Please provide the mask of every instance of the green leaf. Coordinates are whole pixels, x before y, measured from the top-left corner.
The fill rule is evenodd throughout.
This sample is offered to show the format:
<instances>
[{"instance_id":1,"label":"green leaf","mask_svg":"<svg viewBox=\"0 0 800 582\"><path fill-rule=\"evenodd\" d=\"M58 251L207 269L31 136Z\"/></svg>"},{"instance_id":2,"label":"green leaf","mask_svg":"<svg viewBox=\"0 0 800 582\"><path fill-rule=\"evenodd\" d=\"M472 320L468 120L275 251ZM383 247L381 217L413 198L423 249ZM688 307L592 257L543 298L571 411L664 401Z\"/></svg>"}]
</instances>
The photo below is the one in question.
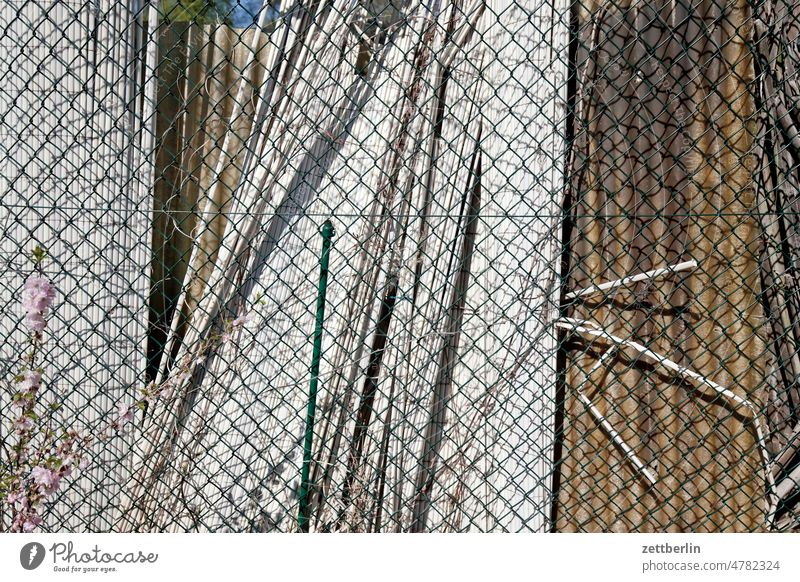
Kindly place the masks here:
<instances>
[{"instance_id":1,"label":"green leaf","mask_svg":"<svg viewBox=\"0 0 800 582\"><path fill-rule=\"evenodd\" d=\"M32 250L31 255L32 253L32 259L34 263L37 267L43 262L47 255L47 251L39 245L35 245L37 246Z\"/></svg>"}]
</instances>

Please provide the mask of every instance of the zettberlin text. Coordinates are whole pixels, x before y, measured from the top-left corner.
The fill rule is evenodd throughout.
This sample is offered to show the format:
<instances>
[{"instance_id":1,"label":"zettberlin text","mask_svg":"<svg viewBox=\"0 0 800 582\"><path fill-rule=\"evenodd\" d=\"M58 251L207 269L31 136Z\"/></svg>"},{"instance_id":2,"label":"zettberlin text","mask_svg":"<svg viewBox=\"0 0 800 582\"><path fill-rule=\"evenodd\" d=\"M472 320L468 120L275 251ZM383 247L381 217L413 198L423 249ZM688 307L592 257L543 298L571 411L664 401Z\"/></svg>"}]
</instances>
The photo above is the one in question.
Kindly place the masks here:
<instances>
[{"instance_id":1,"label":"zettberlin text","mask_svg":"<svg viewBox=\"0 0 800 582\"><path fill-rule=\"evenodd\" d=\"M661 543L663 544L651 545L642 545L642 554L697 554L701 553L701 549L699 545L687 543L680 545L675 545L667 543Z\"/></svg>"}]
</instances>

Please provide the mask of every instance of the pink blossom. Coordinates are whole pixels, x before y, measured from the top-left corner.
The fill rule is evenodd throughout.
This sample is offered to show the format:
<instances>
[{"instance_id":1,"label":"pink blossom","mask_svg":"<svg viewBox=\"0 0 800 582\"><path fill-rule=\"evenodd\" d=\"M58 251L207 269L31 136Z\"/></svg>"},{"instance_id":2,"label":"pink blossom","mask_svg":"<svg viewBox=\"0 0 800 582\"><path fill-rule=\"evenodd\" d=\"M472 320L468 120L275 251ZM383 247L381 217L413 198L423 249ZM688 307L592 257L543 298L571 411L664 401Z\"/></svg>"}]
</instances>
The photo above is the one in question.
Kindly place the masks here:
<instances>
[{"instance_id":1,"label":"pink blossom","mask_svg":"<svg viewBox=\"0 0 800 582\"><path fill-rule=\"evenodd\" d=\"M36 392L40 386L42 376L40 372L35 371L27 370L23 374L24 378L19 384L19 389L23 391Z\"/></svg>"},{"instance_id":2,"label":"pink blossom","mask_svg":"<svg viewBox=\"0 0 800 582\"><path fill-rule=\"evenodd\" d=\"M14 409L14 414L21 414L24 410L26 406L26 400L19 398L15 398L11 403L12 408Z\"/></svg>"},{"instance_id":3,"label":"pink blossom","mask_svg":"<svg viewBox=\"0 0 800 582\"><path fill-rule=\"evenodd\" d=\"M42 518L35 514L28 514L25 519L22 525L22 532L29 533L35 530L42 522Z\"/></svg>"},{"instance_id":4,"label":"pink blossom","mask_svg":"<svg viewBox=\"0 0 800 582\"><path fill-rule=\"evenodd\" d=\"M82 471L87 469L89 465L89 461L88 458L84 457L80 459L78 466L78 468Z\"/></svg>"},{"instance_id":5,"label":"pink blossom","mask_svg":"<svg viewBox=\"0 0 800 582\"><path fill-rule=\"evenodd\" d=\"M167 382L162 385L161 389L148 401L155 401L157 398L168 399L173 395L174 388L173 382Z\"/></svg>"},{"instance_id":6,"label":"pink blossom","mask_svg":"<svg viewBox=\"0 0 800 582\"><path fill-rule=\"evenodd\" d=\"M25 320L25 325L29 327L33 332L41 333L46 326L45 317L55 297L55 288L47 278L39 275L33 275L26 281L22 295L22 305L26 313Z\"/></svg>"},{"instance_id":7,"label":"pink blossom","mask_svg":"<svg viewBox=\"0 0 800 582\"><path fill-rule=\"evenodd\" d=\"M23 308L29 312L47 312L55 297L55 288L52 284L46 277L38 275L33 275L25 283L22 298Z\"/></svg>"},{"instance_id":8,"label":"pink blossom","mask_svg":"<svg viewBox=\"0 0 800 582\"><path fill-rule=\"evenodd\" d=\"M38 466L31 469L31 476L34 482L43 488L44 493L47 495L54 493L58 489L60 482L60 476L58 472Z\"/></svg>"},{"instance_id":9,"label":"pink blossom","mask_svg":"<svg viewBox=\"0 0 800 582\"><path fill-rule=\"evenodd\" d=\"M30 429L33 425L31 418L27 416L24 416L19 418L14 421L14 429L19 433L23 432Z\"/></svg>"},{"instance_id":10,"label":"pink blossom","mask_svg":"<svg viewBox=\"0 0 800 582\"><path fill-rule=\"evenodd\" d=\"M176 375L170 378L154 391L152 401L158 398L165 399L169 399L173 396L175 389L180 387L189 379L190 375L187 371L183 370Z\"/></svg>"},{"instance_id":11,"label":"pink blossom","mask_svg":"<svg viewBox=\"0 0 800 582\"><path fill-rule=\"evenodd\" d=\"M243 314L238 317L233 321L231 325L235 329L242 327L248 323L250 319L249 314Z\"/></svg>"},{"instance_id":12,"label":"pink blossom","mask_svg":"<svg viewBox=\"0 0 800 582\"><path fill-rule=\"evenodd\" d=\"M6 502L13 507L18 510L22 509L24 505L26 505L25 501L26 499L24 494L20 489L9 494L6 499Z\"/></svg>"},{"instance_id":13,"label":"pink blossom","mask_svg":"<svg viewBox=\"0 0 800 582\"><path fill-rule=\"evenodd\" d=\"M68 477L72 474L73 470L72 461L71 459L67 459L62 465L59 470L58 473L59 478L64 478Z\"/></svg>"},{"instance_id":14,"label":"pink blossom","mask_svg":"<svg viewBox=\"0 0 800 582\"><path fill-rule=\"evenodd\" d=\"M44 316L42 312L30 312L26 314L24 321L25 325L30 329L35 332L40 333L45 329L46 325L46 321L44 320Z\"/></svg>"},{"instance_id":15,"label":"pink blossom","mask_svg":"<svg viewBox=\"0 0 800 582\"><path fill-rule=\"evenodd\" d=\"M118 411L118 417L116 421L117 428L121 428L133 421L134 415L134 410L128 405L124 404L119 406Z\"/></svg>"}]
</instances>

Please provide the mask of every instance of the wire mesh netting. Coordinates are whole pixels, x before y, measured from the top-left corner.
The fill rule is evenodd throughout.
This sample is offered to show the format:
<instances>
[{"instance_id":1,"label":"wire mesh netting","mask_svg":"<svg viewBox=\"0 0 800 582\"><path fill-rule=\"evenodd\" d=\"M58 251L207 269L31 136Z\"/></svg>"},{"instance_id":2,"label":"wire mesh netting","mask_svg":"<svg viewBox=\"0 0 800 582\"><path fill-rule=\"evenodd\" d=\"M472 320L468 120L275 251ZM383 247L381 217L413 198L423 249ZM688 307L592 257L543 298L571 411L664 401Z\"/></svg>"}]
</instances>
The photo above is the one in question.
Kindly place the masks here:
<instances>
[{"instance_id":1,"label":"wire mesh netting","mask_svg":"<svg viewBox=\"0 0 800 582\"><path fill-rule=\"evenodd\" d=\"M87 452L89 464L54 488L42 509L45 531L760 531L797 529L800 521L800 379L798 265L800 22L789 0L656 0L641 2L539 0L7 0L0 5L0 199L3 269L0 355L2 359L0 529L10 529L20 509L11 489L34 486L37 460L13 454L23 434L13 419L29 337L19 305L35 245L48 250L42 269L58 290L41 341L42 388L35 398L54 404L46 422L97 437ZM131 403L142 404L124 430L117 416Z\"/></svg>"}]
</instances>

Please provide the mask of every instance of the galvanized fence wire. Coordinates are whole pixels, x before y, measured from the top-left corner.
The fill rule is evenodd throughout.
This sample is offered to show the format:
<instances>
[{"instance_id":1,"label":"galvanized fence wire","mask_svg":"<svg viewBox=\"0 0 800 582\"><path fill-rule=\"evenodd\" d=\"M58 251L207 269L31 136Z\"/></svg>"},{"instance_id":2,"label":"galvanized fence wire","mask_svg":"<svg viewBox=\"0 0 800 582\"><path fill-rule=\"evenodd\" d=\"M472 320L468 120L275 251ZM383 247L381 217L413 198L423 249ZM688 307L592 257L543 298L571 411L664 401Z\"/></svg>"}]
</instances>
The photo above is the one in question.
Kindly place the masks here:
<instances>
[{"instance_id":1,"label":"galvanized fence wire","mask_svg":"<svg viewBox=\"0 0 800 582\"><path fill-rule=\"evenodd\" d=\"M642 3L499 0L150 0L8 0L0 6L0 216L2 224L1 440L13 447L12 380L27 336L18 305L34 245L48 249L44 270L59 290L44 335L43 401L61 403L52 421L94 435L105 433L121 406L156 393L131 424L91 447L89 468L69 478L45 505L44 531L781 531L797 529L800 476L798 243L800 22L789 0L658 0ZM0 529L9 529L14 508L4 504Z\"/></svg>"}]
</instances>

